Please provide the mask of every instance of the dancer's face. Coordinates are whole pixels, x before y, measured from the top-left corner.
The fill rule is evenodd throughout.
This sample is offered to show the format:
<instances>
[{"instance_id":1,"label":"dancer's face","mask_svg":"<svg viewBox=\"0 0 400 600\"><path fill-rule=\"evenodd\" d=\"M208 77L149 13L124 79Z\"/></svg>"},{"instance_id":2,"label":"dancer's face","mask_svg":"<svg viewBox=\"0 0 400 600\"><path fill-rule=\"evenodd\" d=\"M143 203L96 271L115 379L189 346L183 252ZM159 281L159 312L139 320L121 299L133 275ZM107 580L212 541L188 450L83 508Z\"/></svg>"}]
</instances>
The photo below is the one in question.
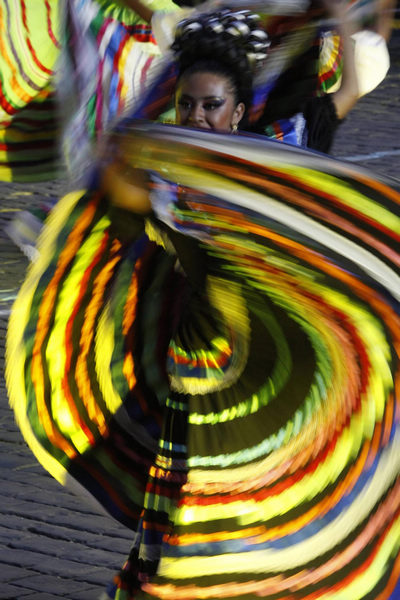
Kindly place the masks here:
<instances>
[{"instance_id":1,"label":"dancer's face","mask_svg":"<svg viewBox=\"0 0 400 600\"><path fill-rule=\"evenodd\" d=\"M236 104L234 95L230 89L230 83L224 76L213 73L200 72L186 75L179 80L176 92L176 120L179 125L208 129L224 132L229 132L237 126L243 116L245 108L243 103Z\"/></svg>"}]
</instances>

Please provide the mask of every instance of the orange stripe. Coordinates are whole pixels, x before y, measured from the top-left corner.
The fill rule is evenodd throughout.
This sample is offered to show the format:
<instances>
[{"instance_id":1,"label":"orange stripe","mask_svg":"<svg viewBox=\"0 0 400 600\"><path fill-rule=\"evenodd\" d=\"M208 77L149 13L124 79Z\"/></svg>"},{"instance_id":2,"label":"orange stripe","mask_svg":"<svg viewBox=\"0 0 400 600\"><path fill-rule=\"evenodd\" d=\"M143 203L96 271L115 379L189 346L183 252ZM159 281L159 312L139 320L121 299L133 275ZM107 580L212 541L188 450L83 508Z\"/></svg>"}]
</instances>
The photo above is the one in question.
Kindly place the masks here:
<instances>
[{"instance_id":1,"label":"orange stripe","mask_svg":"<svg viewBox=\"0 0 400 600\"><path fill-rule=\"evenodd\" d=\"M383 429L381 446L384 447L388 445L390 440L390 436L393 424L394 410L393 396L391 393L387 401L385 407Z\"/></svg>"},{"instance_id":2,"label":"orange stripe","mask_svg":"<svg viewBox=\"0 0 400 600\"><path fill-rule=\"evenodd\" d=\"M129 287L125 302L123 315L122 330L124 336L126 337L130 331L136 319L137 314L138 294L138 278L136 269L140 269L142 262L140 258L136 263ZM132 352L130 350L124 355L123 367L122 371L127 381L129 389L132 390L135 386L137 382L135 371L135 365Z\"/></svg>"},{"instance_id":3,"label":"orange stripe","mask_svg":"<svg viewBox=\"0 0 400 600\"><path fill-rule=\"evenodd\" d=\"M92 422L97 424L100 434L103 435L107 432L107 425L105 417L96 400L93 393L90 377L87 366L87 360L95 335L95 322L103 306L104 298L104 291L113 274L115 265L120 261L120 256L115 254L115 250L120 248L114 246L111 252L114 254L114 258L110 258L106 264L98 274L93 284L93 289L91 299L85 310L85 318L81 332L80 341L80 352L77 361L75 371L75 377L81 398L86 408L89 418ZM107 244L108 234L103 239L103 244Z\"/></svg>"},{"instance_id":4,"label":"orange stripe","mask_svg":"<svg viewBox=\"0 0 400 600\"><path fill-rule=\"evenodd\" d=\"M54 426L52 419L49 412L44 394L44 370L41 353L53 318L53 313L59 284L72 259L76 254L81 244L83 233L90 223L96 210L97 204L92 200L86 207L83 213L68 237L67 243L60 254L53 277L45 289L39 309L34 343L32 353L31 377L35 392L38 416L49 440L54 446L60 448L69 458L73 458L77 455L74 447L64 438Z\"/></svg>"},{"instance_id":5,"label":"orange stripe","mask_svg":"<svg viewBox=\"0 0 400 600\"><path fill-rule=\"evenodd\" d=\"M91 274L93 269L100 259L107 245L103 240L95 256L86 269L81 280L79 293L76 301L66 326L65 342L66 350L65 370L63 380L63 391L73 418L74 422L78 423L80 427L85 434L90 444L94 445L95 439L90 429L82 415L79 412L74 396L71 392L69 385L69 377L71 370L71 363L73 348L72 336L73 334L73 326L77 315L81 307L82 300L85 295Z\"/></svg>"}]
</instances>

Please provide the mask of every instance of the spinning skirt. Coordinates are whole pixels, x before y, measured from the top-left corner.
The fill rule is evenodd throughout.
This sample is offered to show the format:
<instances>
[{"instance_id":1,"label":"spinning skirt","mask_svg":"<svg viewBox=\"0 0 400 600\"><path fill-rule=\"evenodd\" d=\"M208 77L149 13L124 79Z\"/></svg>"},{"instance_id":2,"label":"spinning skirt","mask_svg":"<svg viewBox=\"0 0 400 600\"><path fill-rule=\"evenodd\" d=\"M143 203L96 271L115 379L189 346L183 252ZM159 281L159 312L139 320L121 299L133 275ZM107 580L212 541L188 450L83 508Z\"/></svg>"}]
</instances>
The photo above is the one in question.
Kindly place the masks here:
<instances>
[{"instance_id":1,"label":"spinning skirt","mask_svg":"<svg viewBox=\"0 0 400 600\"><path fill-rule=\"evenodd\" d=\"M63 484L89 493L132 531L133 545L128 561L114 582L115 598L212 599L327 600L394 599L399 597L400 489L399 371L400 221L398 192L365 172L324 157L264 139L197 132L166 126L136 125L120 143L127 159L151 173L153 213L144 219L113 207L95 185L64 197L51 216L39 246L40 258L32 265L11 315L7 351L7 377L11 402L26 440L43 466Z\"/></svg>"}]
</instances>

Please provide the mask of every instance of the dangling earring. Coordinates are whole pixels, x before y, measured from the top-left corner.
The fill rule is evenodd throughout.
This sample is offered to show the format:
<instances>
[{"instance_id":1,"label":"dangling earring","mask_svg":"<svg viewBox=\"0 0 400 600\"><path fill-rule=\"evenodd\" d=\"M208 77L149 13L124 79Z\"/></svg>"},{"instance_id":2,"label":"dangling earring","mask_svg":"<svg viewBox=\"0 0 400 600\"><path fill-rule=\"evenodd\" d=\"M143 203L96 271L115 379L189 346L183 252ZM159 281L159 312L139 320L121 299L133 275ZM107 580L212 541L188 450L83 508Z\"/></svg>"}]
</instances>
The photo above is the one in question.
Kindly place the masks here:
<instances>
[{"instance_id":1,"label":"dangling earring","mask_svg":"<svg viewBox=\"0 0 400 600\"><path fill-rule=\"evenodd\" d=\"M232 124L231 127L231 133L233 133L233 134L237 133L238 128L237 124Z\"/></svg>"}]
</instances>

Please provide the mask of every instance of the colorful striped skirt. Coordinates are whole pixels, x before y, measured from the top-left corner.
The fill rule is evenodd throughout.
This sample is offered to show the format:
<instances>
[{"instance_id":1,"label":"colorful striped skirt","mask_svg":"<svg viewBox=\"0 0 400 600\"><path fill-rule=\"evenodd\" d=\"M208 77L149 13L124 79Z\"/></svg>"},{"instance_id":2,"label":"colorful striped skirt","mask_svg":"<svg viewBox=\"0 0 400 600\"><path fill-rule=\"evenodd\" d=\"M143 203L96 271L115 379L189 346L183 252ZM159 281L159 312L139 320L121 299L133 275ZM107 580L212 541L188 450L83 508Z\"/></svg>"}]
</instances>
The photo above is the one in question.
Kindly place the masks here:
<instances>
[{"instance_id":1,"label":"colorful striped skirt","mask_svg":"<svg viewBox=\"0 0 400 600\"><path fill-rule=\"evenodd\" d=\"M399 596L400 496L399 364L400 332L400 194L363 171L321 156L255 137L227 136L170 127L141 125L130 129L123 146L128 161L148 170L152 179L153 213L144 219L113 207L95 184L65 196L51 215L39 245L40 257L31 267L11 315L7 349L7 377L11 401L24 437L41 463L63 484L89 493L133 532L131 555L109 590L110 597L179 599L358 600L394 600Z\"/></svg>"}]
</instances>

